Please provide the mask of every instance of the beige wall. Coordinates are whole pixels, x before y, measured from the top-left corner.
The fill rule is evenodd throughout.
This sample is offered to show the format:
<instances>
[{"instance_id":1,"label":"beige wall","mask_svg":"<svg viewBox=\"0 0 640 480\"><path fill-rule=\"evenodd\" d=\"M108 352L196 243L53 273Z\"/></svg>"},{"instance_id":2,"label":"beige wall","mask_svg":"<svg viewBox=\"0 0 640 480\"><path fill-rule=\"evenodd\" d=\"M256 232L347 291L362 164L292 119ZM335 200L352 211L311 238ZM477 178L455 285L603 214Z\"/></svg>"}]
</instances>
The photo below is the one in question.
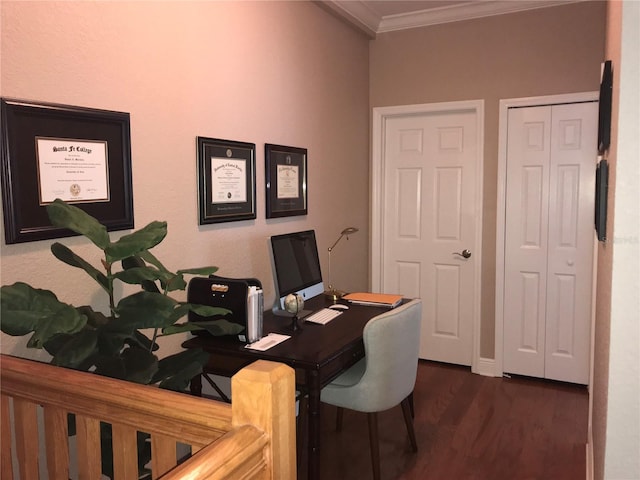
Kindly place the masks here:
<instances>
[{"instance_id":1,"label":"beige wall","mask_svg":"<svg viewBox=\"0 0 640 480\"><path fill-rule=\"evenodd\" d=\"M611 293L613 250L613 241L598 244L598 252L595 323L593 365L594 370L591 390L590 405L592 412L590 420L592 429L594 474L594 479L604 479L604 469L607 403L608 399L611 305ZM607 11L606 24L607 32L605 52L605 59L610 59L617 70L620 60L620 35L622 6L621 2L610 2ZM608 236L612 236L615 207L615 194L617 142L612 140L610 150L606 156L610 166L609 174L608 211L606 229ZM618 128L619 90L619 82L615 81L613 90L611 139L616 139Z\"/></svg>"},{"instance_id":2,"label":"beige wall","mask_svg":"<svg viewBox=\"0 0 640 480\"><path fill-rule=\"evenodd\" d=\"M169 236L154 252L172 269L209 265L219 266L221 275L259 277L266 288L266 302L273 302L274 292L267 244L269 235L312 228L316 229L323 268L326 272L326 249L346 225L362 229L333 253L332 275L335 284L347 290L366 290L368 266L368 40L311 2L15 2L1 1L1 96L130 112L135 224L137 229L154 220L168 220ZM257 220L198 227L196 154L196 135L256 143ZM65 302L107 307L99 289L81 272L56 261L49 250L51 240L9 246L3 242L1 252L1 284L25 281L37 287L52 290ZM308 216L265 220L264 151L265 142L308 148ZM94 249L79 237L62 240L82 255L90 258ZM21 354L24 342L2 335L2 352Z\"/></svg>"},{"instance_id":3,"label":"beige wall","mask_svg":"<svg viewBox=\"0 0 640 480\"><path fill-rule=\"evenodd\" d=\"M481 357L494 358L496 213L499 99L591 91L598 90L600 66L604 55L605 2L583 2L556 7L382 34L371 45L370 69L371 73L370 100L372 107L477 99L485 99L485 122L482 277L482 300Z\"/></svg>"},{"instance_id":4,"label":"beige wall","mask_svg":"<svg viewBox=\"0 0 640 480\"><path fill-rule=\"evenodd\" d=\"M640 350L640 327L638 321L640 282L640 195L637 188L640 183L640 143L637 135L640 130L640 100L638 88L640 84L640 37L637 30L640 20L640 5L633 1L612 1L608 3L607 22L606 58L612 60L614 75L611 148L606 156L610 164L610 172L608 198L607 243L599 244L593 380L590 415L593 448L594 479L640 479Z\"/></svg>"}]
</instances>

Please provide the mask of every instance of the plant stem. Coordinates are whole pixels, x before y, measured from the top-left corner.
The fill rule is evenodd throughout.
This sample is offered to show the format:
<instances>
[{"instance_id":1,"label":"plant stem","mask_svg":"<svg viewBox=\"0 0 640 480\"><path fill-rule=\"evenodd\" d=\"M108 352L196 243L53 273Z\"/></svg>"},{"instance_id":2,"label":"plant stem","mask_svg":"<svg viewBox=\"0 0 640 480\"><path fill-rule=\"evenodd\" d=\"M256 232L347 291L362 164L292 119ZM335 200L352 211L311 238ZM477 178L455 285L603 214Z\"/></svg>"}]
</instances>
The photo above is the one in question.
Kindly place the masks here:
<instances>
[{"instance_id":1,"label":"plant stem","mask_svg":"<svg viewBox=\"0 0 640 480\"><path fill-rule=\"evenodd\" d=\"M153 348L156 343L156 340L158 336L158 330L160 330L156 327L154 330L154 331L151 343L149 350L151 353L153 350Z\"/></svg>"},{"instance_id":2,"label":"plant stem","mask_svg":"<svg viewBox=\"0 0 640 480\"><path fill-rule=\"evenodd\" d=\"M108 283L109 307L112 315L115 319L116 315L115 304L113 282L112 268L112 264L105 259L102 262L104 267L106 271Z\"/></svg>"}]
</instances>

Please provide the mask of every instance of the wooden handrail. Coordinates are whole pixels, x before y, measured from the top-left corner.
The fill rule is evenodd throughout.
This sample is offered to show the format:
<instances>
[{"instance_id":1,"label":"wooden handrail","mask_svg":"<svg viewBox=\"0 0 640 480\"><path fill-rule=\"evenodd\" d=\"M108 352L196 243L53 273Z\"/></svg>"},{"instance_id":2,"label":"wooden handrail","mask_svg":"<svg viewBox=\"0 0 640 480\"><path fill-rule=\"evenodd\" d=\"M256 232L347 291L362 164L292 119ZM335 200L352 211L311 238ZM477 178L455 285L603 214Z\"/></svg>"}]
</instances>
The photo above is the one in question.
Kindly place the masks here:
<instances>
[{"instance_id":1,"label":"wooden handrail","mask_svg":"<svg viewBox=\"0 0 640 480\"><path fill-rule=\"evenodd\" d=\"M230 432L216 442L209 445L197 453L187 462L180 465L162 477L162 480L205 480L235 477L248 478L258 477L263 478L273 478L266 476L267 466L262 456L263 449L267 443L267 439L265 435L253 426L245 425Z\"/></svg>"},{"instance_id":2,"label":"wooden handrail","mask_svg":"<svg viewBox=\"0 0 640 480\"><path fill-rule=\"evenodd\" d=\"M232 405L169 391L5 355L0 355L0 372L2 439L3 445L11 445L11 432L14 432L15 452L3 446L0 471L2 480L16 478L31 479L38 478L38 430L44 425L47 470L50 479L69 478L69 465L67 413L75 413L79 478L100 478L100 422L112 424L114 463L114 478L137 478L136 431L149 433L151 437L153 478L173 479L184 478L255 478L292 479L296 478L295 461L295 391L293 369L282 364L259 361L245 368L232 378ZM199 452L176 469L176 443L191 445L193 452ZM13 454L19 466L20 478L12 468ZM37 414L38 406L42 407L43 425L39 425Z\"/></svg>"}]
</instances>

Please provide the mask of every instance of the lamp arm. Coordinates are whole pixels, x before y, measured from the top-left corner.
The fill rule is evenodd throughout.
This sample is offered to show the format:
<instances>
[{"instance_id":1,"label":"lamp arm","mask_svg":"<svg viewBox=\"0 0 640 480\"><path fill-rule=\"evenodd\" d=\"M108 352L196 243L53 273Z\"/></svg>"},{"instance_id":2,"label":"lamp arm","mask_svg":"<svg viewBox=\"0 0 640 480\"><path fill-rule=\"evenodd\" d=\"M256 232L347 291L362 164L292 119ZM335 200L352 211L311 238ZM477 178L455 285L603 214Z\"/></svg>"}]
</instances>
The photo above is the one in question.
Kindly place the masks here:
<instances>
[{"instance_id":1,"label":"lamp arm","mask_svg":"<svg viewBox=\"0 0 640 480\"><path fill-rule=\"evenodd\" d=\"M330 253L344 236L346 235L342 234L341 234L336 241L335 241L333 245L328 248L328 252Z\"/></svg>"},{"instance_id":2,"label":"lamp arm","mask_svg":"<svg viewBox=\"0 0 640 480\"><path fill-rule=\"evenodd\" d=\"M333 287L331 281L331 254L332 248L329 248L328 251L328 288L329 292Z\"/></svg>"},{"instance_id":3,"label":"lamp arm","mask_svg":"<svg viewBox=\"0 0 640 480\"><path fill-rule=\"evenodd\" d=\"M347 227L342 231L340 235L334 243L327 249L328 255L328 289L325 293L329 298L333 298L334 302L337 298L341 298L341 292L337 291L333 286L331 282L331 253L332 251L344 236L346 236L348 240L350 234L356 233L358 229L354 227Z\"/></svg>"}]
</instances>

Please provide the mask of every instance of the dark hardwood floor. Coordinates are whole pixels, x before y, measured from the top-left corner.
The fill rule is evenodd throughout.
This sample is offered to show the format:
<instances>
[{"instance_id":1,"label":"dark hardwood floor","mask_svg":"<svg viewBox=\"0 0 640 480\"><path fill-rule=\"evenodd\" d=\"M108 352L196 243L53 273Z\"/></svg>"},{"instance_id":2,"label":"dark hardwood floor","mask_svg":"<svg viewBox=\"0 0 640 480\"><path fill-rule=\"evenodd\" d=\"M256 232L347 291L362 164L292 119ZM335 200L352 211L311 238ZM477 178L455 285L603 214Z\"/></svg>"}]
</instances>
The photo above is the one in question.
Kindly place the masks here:
<instances>
[{"instance_id":1,"label":"dark hardwood floor","mask_svg":"<svg viewBox=\"0 0 640 480\"><path fill-rule=\"evenodd\" d=\"M585 448L587 436L588 395L586 387L528 378L493 378L471 374L470 368L420 361L415 392L415 427L419 451L412 454L400 407L381 413L379 419L381 470L383 479L422 480L426 479L447 480L510 480L529 479L560 480L585 479ZM322 479L371 479L370 455L366 414L345 411L342 433L335 432L335 408L322 404ZM304 445L298 468L298 479L306 479L306 445Z\"/></svg>"}]
</instances>

